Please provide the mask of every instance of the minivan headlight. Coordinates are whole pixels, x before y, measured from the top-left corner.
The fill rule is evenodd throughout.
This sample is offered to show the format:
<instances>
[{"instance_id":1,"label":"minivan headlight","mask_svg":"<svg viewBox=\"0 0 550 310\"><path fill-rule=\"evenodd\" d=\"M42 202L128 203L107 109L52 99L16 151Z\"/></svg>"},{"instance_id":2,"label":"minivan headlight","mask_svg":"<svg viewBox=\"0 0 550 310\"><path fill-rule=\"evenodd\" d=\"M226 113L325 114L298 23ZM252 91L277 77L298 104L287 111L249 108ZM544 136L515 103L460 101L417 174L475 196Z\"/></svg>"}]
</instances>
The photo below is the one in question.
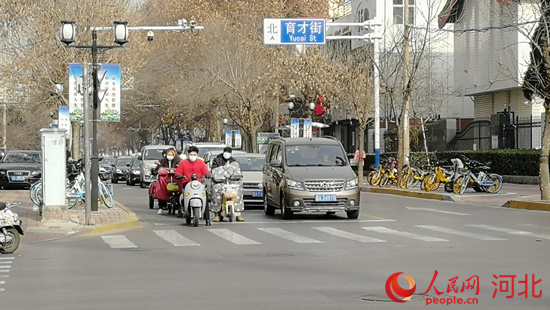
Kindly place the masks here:
<instances>
[{"instance_id":1,"label":"minivan headlight","mask_svg":"<svg viewBox=\"0 0 550 310\"><path fill-rule=\"evenodd\" d=\"M286 183L288 187L288 188L298 190L304 190L304 188L302 182L300 182L292 180L287 180Z\"/></svg>"},{"instance_id":2,"label":"minivan headlight","mask_svg":"<svg viewBox=\"0 0 550 310\"><path fill-rule=\"evenodd\" d=\"M358 186L358 178L356 178L351 180L350 180L346 182L346 190L356 189Z\"/></svg>"}]
</instances>

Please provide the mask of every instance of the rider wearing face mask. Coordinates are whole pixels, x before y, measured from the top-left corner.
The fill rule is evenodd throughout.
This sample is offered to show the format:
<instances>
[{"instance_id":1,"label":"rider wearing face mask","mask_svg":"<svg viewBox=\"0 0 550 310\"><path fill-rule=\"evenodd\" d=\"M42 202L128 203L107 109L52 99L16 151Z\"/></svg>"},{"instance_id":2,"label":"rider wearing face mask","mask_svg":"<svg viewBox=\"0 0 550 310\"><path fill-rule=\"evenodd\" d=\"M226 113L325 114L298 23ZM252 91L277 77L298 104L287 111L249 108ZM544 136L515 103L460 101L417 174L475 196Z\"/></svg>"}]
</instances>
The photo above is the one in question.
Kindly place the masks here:
<instances>
[{"instance_id":1,"label":"rider wearing face mask","mask_svg":"<svg viewBox=\"0 0 550 310\"><path fill-rule=\"evenodd\" d=\"M215 169L215 168L223 166L228 163L231 163L236 161L236 159L232 157L232 151L231 147L225 147L223 151L224 152L218 155L218 156L214 158L211 169Z\"/></svg>"},{"instance_id":2,"label":"rider wearing face mask","mask_svg":"<svg viewBox=\"0 0 550 310\"><path fill-rule=\"evenodd\" d=\"M213 170L216 168L225 166L228 162L230 164L236 161L236 160L232 155L232 151L231 147L225 147L222 154L220 154L216 157L214 159L212 163L211 170ZM223 221L223 217L221 213L221 211L219 211L214 219L214 223L215 222ZM245 220L241 216L237 216L236 219L239 223ZM218 201L221 199L217 198L219 199L213 199Z\"/></svg>"},{"instance_id":3,"label":"rider wearing face mask","mask_svg":"<svg viewBox=\"0 0 550 310\"><path fill-rule=\"evenodd\" d=\"M190 146L188 150L188 158L180 162L175 172L176 177L179 178L184 177L182 180L182 185L184 189L188 182L192 182L192 175L196 174L198 180L202 182L202 177L206 175L210 175L210 172L208 170L204 161L199 159L198 156L199 149L195 146ZM206 220L206 225L209 226L210 225L209 212L206 211L204 216Z\"/></svg>"},{"instance_id":4,"label":"rider wearing face mask","mask_svg":"<svg viewBox=\"0 0 550 310\"><path fill-rule=\"evenodd\" d=\"M180 163L181 159L173 148L170 148L163 154L163 158L158 162L157 163L157 170L160 168L176 168L179 163Z\"/></svg>"}]
</instances>

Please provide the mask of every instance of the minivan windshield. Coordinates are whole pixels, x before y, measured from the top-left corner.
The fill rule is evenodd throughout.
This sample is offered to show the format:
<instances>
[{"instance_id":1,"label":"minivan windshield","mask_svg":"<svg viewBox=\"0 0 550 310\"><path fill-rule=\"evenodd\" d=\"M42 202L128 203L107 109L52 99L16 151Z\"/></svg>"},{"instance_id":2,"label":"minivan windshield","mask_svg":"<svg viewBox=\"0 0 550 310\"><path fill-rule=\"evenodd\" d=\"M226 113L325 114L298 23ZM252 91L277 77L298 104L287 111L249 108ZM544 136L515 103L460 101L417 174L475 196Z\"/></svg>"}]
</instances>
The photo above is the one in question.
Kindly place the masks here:
<instances>
[{"instance_id":1,"label":"minivan windshield","mask_svg":"<svg viewBox=\"0 0 550 310\"><path fill-rule=\"evenodd\" d=\"M163 158L162 154L164 150L165 149L149 149L145 151L145 155L143 156L143 160L159 160Z\"/></svg>"},{"instance_id":2,"label":"minivan windshield","mask_svg":"<svg viewBox=\"0 0 550 310\"><path fill-rule=\"evenodd\" d=\"M295 146L286 146L286 162L287 166L343 166L347 165L347 157L339 145L299 145Z\"/></svg>"}]
</instances>

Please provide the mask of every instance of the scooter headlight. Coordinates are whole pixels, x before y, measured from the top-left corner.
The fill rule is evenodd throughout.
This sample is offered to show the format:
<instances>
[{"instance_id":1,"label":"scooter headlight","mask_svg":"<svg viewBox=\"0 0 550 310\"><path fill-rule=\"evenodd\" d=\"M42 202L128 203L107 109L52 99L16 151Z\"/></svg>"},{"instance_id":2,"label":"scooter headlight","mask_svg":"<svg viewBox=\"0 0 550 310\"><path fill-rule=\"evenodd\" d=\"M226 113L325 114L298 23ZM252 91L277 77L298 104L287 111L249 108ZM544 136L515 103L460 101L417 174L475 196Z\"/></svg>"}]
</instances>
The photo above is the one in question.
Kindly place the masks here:
<instances>
[{"instance_id":1,"label":"scooter headlight","mask_svg":"<svg viewBox=\"0 0 550 310\"><path fill-rule=\"evenodd\" d=\"M200 186L200 182L196 181L192 181L190 187L192 188L190 189L197 190L198 190Z\"/></svg>"}]
</instances>

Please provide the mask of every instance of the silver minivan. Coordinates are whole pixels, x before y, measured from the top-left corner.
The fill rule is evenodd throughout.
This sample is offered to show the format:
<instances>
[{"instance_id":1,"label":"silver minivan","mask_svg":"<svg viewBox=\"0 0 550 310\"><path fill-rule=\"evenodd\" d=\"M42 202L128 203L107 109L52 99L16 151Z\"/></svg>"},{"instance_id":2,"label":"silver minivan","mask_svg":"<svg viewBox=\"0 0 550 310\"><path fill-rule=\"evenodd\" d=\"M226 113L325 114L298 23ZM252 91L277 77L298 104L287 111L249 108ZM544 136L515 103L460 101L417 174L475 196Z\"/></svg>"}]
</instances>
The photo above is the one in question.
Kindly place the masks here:
<instances>
[{"instance_id":1,"label":"silver minivan","mask_svg":"<svg viewBox=\"0 0 550 310\"><path fill-rule=\"evenodd\" d=\"M156 176L151 174L151 169L156 168L155 162L162 159L162 152L173 147L169 145L146 145L141 150L141 155L137 158L141 160L140 169L140 188L146 188L152 182L156 180Z\"/></svg>"}]
</instances>

